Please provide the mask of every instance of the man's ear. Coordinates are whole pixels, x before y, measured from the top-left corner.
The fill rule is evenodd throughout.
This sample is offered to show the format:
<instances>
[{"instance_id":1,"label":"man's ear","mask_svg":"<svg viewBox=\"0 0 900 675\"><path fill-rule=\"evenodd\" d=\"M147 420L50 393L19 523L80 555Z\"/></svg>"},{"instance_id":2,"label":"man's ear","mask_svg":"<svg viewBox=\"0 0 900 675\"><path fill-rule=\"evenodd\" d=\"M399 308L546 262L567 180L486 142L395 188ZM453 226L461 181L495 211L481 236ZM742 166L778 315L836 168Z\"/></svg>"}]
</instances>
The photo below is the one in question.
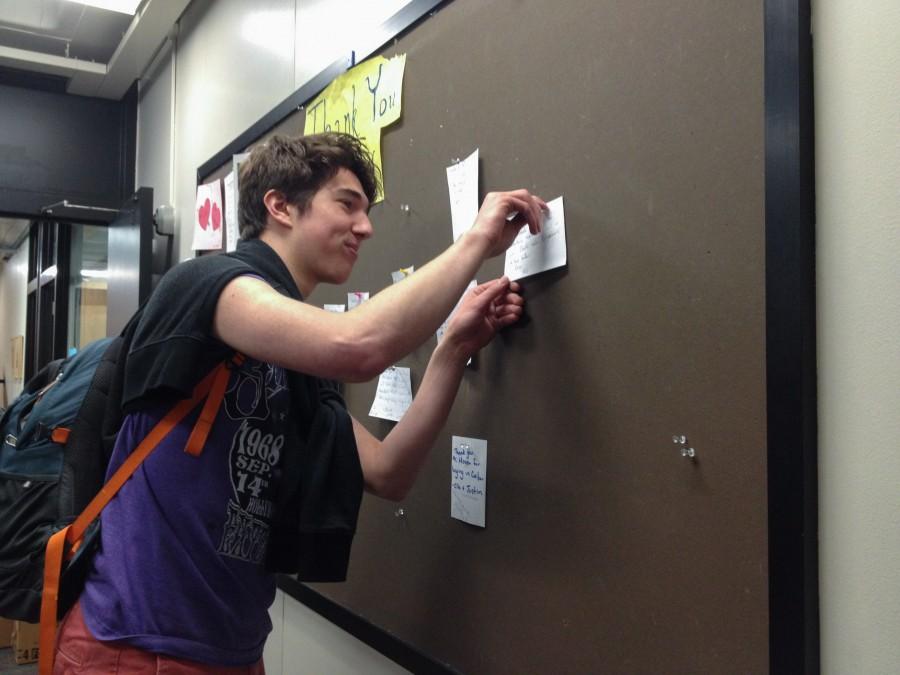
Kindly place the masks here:
<instances>
[{"instance_id":1,"label":"man's ear","mask_svg":"<svg viewBox=\"0 0 900 675\"><path fill-rule=\"evenodd\" d=\"M280 225L290 228L292 226L289 208L289 203L285 195L280 191L273 189L269 189L264 195L263 200L268 212L270 218L274 219Z\"/></svg>"}]
</instances>

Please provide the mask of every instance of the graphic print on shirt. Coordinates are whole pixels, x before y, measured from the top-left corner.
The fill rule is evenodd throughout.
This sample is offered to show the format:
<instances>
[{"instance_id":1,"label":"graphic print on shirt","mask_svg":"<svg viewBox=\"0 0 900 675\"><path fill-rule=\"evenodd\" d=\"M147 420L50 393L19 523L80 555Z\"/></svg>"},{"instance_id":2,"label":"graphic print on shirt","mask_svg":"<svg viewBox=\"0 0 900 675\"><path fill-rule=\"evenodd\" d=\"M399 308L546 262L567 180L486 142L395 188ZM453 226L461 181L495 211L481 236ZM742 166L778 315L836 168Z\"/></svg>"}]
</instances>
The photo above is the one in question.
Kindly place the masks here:
<instances>
[{"instance_id":1,"label":"graphic print on shirt","mask_svg":"<svg viewBox=\"0 0 900 675\"><path fill-rule=\"evenodd\" d=\"M284 369L254 361L245 363L233 376L225 396L224 406L227 416L239 424L233 437L229 454L229 471L233 493L228 502L225 526L218 550L220 554L257 564L264 560L275 493L272 474L279 462L285 439L284 429L288 396Z\"/></svg>"}]
</instances>

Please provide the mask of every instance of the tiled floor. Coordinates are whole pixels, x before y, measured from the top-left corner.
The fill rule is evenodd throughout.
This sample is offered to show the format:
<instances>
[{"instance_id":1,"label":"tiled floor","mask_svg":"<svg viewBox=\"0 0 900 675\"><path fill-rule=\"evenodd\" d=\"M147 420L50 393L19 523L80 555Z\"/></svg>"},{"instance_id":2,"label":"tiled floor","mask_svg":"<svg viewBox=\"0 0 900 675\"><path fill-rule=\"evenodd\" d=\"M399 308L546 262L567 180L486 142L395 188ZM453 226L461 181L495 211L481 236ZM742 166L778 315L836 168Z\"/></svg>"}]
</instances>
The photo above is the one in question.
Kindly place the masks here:
<instances>
[{"instance_id":1,"label":"tiled floor","mask_svg":"<svg viewBox=\"0 0 900 675\"><path fill-rule=\"evenodd\" d=\"M16 665L13 652L11 648L0 649L0 675L31 675L37 673L37 664L32 664Z\"/></svg>"}]
</instances>

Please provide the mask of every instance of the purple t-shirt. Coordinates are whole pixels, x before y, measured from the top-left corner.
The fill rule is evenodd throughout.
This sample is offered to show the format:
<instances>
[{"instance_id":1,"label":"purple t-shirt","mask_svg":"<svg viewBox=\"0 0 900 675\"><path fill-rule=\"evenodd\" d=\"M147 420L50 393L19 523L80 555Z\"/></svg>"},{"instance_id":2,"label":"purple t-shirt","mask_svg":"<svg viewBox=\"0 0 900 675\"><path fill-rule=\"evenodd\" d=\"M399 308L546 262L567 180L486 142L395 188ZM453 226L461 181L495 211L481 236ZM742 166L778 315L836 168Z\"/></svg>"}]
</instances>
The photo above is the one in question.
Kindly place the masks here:
<instances>
[{"instance_id":1,"label":"purple t-shirt","mask_svg":"<svg viewBox=\"0 0 900 675\"><path fill-rule=\"evenodd\" d=\"M102 512L101 545L80 601L87 626L98 640L120 640L142 649L214 665L246 665L259 661L271 624L267 610L275 597L275 577L265 570L264 563L276 491L276 476L283 451L294 444L290 420L290 395L283 369L249 359L232 372L223 404L201 455L196 458L183 451L201 405L164 439ZM118 436L107 476L111 475L169 408L161 408L128 414Z\"/></svg>"}]
</instances>

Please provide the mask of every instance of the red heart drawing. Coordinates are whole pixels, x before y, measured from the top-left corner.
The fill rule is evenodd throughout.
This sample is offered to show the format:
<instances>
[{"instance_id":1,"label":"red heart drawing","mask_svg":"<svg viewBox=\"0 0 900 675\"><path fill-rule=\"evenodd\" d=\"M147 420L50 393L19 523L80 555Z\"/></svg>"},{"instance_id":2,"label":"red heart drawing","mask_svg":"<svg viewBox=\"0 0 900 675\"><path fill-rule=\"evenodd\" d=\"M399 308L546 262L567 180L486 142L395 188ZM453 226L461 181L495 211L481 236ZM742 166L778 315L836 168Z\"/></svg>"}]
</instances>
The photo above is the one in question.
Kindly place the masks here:
<instances>
[{"instance_id":1,"label":"red heart drawing","mask_svg":"<svg viewBox=\"0 0 900 675\"><path fill-rule=\"evenodd\" d=\"M213 203L211 216L212 220L212 226L214 231L220 229L222 220L221 211L217 203Z\"/></svg>"},{"instance_id":2,"label":"red heart drawing","mask_svg":"<svg viewBox=\"0 0 900 675\"><path fill-rule=\"evenodd\" d=\"M202 229L205 230L207 229L209 223L210 209L210 200L207 198L204 203L200 208L198 213L199 223Z\"/></svg>"}]
</instances>

